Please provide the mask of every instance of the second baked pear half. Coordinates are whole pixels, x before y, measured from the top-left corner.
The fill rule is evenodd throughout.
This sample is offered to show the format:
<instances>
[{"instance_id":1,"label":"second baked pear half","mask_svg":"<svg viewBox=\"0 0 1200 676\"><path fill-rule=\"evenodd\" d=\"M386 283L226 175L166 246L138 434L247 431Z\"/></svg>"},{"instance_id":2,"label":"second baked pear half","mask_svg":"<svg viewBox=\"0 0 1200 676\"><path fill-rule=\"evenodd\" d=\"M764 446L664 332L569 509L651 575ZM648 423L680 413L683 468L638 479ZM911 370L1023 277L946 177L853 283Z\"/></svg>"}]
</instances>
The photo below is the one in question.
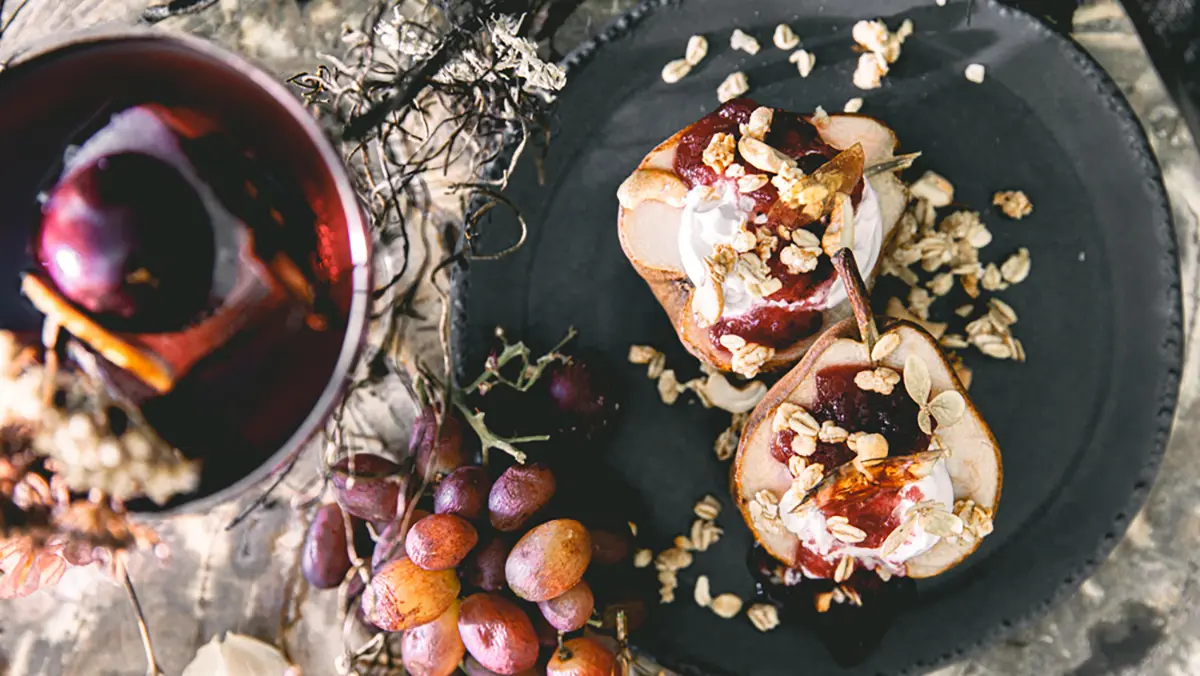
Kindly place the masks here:
<instances>
[{"instance_id":1,"label":"second baked pear half","mask_svg":"<svg viewBox=\"0 0 1200 676\"><path fill-rule=\"evenodd\" d=\"M815 113L807 116L759 105L748 99L734 99L654 148L619 188L619 236L624 252L666 311L681 341L692 354L715 368L748 376L798 362L821 330L851 315L846 292L834 272L830 256L844 245L852 249L868 284L873 281L884 248L907 202L907 190L891 170L877 170L895 159L897 140L891 129L876 119L861 115Z\"/></svg>"}]
</instances>

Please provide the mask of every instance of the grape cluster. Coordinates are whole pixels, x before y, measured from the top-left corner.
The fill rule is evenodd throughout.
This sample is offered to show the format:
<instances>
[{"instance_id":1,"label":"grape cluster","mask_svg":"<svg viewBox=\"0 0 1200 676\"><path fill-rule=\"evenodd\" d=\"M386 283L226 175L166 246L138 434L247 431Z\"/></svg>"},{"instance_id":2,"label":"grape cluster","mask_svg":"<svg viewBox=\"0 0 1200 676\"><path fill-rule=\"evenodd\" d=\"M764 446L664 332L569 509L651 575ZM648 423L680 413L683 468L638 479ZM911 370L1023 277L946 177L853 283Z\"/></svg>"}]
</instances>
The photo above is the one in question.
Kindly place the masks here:
<instances>
[{"instance_id":1,"label":"grape cluster","mask_svg":"<svg viewBox=\"0 0 1200 676\"><path fill-rule=\"evenodd\" d=\"M548 461L500 466L495 459L486 466L468 462L476 454L465 440L467 427L454 411L444 412L431 406L424 410L414 426L406 460L400 462L361 453L335 463L330 476L336 502L320 506L312 520L303 549L302 570L310 585L327 590L346 582L348 597L361 593L359 617L384 632L403 633L400 643L404 668L415 676L447 676L463 671L468 674L545 674L549 676L610 676L616 668L615 643L594 629L612 631L614 621L585 577L601 579L604 594L628 603L610 592L631 562L632 543L627 531L586 527L567 500ZM559 412L580 412L590 431L597 428L597 407L560 392L549 400L565 402ZM591 370L568 362L552 373L551 384L559 386ZM349 575L355 553L371 561L368 583L357 573ZM356 547L355 535L370 523L369 554Z\"/></svg>"}]
</instances>

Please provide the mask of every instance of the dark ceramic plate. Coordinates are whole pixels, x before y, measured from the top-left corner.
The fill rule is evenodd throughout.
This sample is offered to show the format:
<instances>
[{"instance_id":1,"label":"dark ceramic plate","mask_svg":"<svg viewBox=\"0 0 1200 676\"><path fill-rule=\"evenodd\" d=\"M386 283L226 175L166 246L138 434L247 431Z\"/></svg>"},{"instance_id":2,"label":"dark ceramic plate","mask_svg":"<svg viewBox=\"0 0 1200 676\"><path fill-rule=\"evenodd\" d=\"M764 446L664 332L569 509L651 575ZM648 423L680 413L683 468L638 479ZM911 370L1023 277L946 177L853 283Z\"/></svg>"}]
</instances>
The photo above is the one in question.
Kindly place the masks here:
<instances>
[{"instance_id":1,"label":"dark ceramic plate","mask_svg":"<svg viewBox=\"0 0 1200 676\"><path fill-rule=\"evenodd\" d=\"M467 309L457 326L468 364L478 368L495 325L546 348L571 324L580 329L582 343L600 349L623 386L623 412L608 448L594 456L636 490L645 506L638 519L643 541L658 550L689 525L692 504L707 492L723 498L725 538L682 573L678 602L657 608L635 641L667 665L687 673L776 675L803 673L897 674L926 670L1007 635L1070 591L1106 556L1145 497L1169 433L1181 361L1181 316L1175 247L1163 187L1142 131L1111 81L1079 48L1032 17L988 0L975 0L968 22L966 3L768 1L754 3L697 1L640 7L567 59L572 70L558 109L560 123L539 187L532 161L519 168L509 193L530 224L529 242L517 254L501 261L475 263L457 290ZM847 98L865 96L864 112L881 116L896 130L904 149L924 151L915 173L929 167L956 181L958 201L982 211L996 238L983 252L985 260L1000 262L1020 245L1032 250L1030 279L1002 294L1021 314L1015 330L1027 349L1028 363L996 362L967 353L976 381L971 393L999 440L1007 473L994 533L972 558L948 574L917 584L917 597L875 648L850 667L838 666L810 628L791 624L762 635L743 617L727 622L690 602L695 577L708 573L715 592L755 593L745 562L751 536L728 500L728 466L716 462L710 446L729 417L697 406L664 407L641 367L624 364L630 343L658 345L685 380L697 372L658 305L622 254L616 236L616 188L650 148L716 106L715 89L728 72L746 70L753 98L779 108L840 110ZM850 84L856 57L848 34L855 20L883 16L891 28L910 17L917 27L882 89L861 93ZM709 57L677 85L664 85L658 73L696 32L710 37ZM774 27L788 21L818 62L806 81L769 42ZM994 190L1024 188L1036 206L1032 217L1020 222L1004 220L989 205ZM764 47L756 57L730 50L727 37L736 25L758 36ZM984 84L968 83L962 70L973 61L988 66Z\"/></svg>"}]
</instances>

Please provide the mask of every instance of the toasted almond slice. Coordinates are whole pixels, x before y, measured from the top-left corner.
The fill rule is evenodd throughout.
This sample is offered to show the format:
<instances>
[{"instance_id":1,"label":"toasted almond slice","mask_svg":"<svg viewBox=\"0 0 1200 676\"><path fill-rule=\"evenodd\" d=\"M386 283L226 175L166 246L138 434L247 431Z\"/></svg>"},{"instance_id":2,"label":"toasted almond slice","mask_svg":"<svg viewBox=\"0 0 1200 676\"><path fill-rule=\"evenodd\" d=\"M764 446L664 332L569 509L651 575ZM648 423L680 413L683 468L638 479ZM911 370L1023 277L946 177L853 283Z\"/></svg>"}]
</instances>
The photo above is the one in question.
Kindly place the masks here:
<instances>
[{"instance_id":1,"label":"toasted almond slice","mask_svg":"<svg viewBox=\"0 0 1200 676\"><path fill-rule=\"evenodd\" d=\"M796 161L762 141L753 137L743 136L738 142L738 151L750 165L762 171L770 173L778 173L782 168L795 166Z\"/></svg>"}]
</instances>

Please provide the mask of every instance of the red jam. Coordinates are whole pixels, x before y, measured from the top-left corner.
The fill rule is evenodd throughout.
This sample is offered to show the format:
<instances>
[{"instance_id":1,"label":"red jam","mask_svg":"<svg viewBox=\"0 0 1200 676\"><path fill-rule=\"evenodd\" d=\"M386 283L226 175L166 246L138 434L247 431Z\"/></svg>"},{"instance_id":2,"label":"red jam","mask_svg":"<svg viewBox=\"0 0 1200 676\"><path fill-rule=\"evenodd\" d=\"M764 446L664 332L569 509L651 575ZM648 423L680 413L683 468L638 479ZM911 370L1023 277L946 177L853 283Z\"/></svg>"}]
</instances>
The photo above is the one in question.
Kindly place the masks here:
<instances>
[{"instance_id":1,"label":"red jam","mask_svg":"<svg viewBox=\"0 0 1200 676\"><path fill-rule=\"evenodd\" d=\"M908 455L928 450L929 436L922 432L917 424L918 408L901 384L896 385L890 396L863 390L854 383L854 377L867 365L844 365L825 368L816 374L817 404L810 412L819 421L831 420L849 432L881 433L888 441L890 456ZM845 443L833 444L819 442L815 453L807 458L808 462L823 464L827 475L855 457L855 453L848 448ZM784 429L772 438L770 449L774 458L785 463L792 454L791 444L796 432Z\"/></svg>"},{"instance_id":2,"label":"red jam","mask_svg":"<svg viewBox=\"0 0 1200 676\"><path fill-rule=\"evenodd\" d=\"M734 333L750 342L782 349L805 337L813 335L822 327L820 310L783 307L778 305L761 305L733 318L723 318L712 326L709 332L713 344L719 348L719 337ZM682 134L677 148L674 169L689 187L721 185L735 180L718 175L703 163L702 156L714 134L724 132L740 138L739 125L748 123L751 113L760 106L752 100L743 98L729 101L712 113L688 127ZM766 143L797 160L799 168L807 174L812 172L836 156L837 150L823 142L814 126L797 113L775 109L770 129L765 138ZM766 299L783 303L804 303L810 307L817 305L828 291L835 274L831 262L823 257L814 271L800 274L789 273L779 258L780 245L767 262L772 276L782 281L783 287ZM766 215L766 222L755 226L777 237L780 225L790 229L794 222L794 212L789 216L790 209L778 207L778 190L769 183L748 195L756 204L749 216L752 223L758 215ZM817 222L805 226L818 237L823 236L827 223ZM861 180L851 196L855 205L860 201L863 189ZM746 173L759 173L738 155L735 160L746 169Z\"/></svg>"}]
</instances>

